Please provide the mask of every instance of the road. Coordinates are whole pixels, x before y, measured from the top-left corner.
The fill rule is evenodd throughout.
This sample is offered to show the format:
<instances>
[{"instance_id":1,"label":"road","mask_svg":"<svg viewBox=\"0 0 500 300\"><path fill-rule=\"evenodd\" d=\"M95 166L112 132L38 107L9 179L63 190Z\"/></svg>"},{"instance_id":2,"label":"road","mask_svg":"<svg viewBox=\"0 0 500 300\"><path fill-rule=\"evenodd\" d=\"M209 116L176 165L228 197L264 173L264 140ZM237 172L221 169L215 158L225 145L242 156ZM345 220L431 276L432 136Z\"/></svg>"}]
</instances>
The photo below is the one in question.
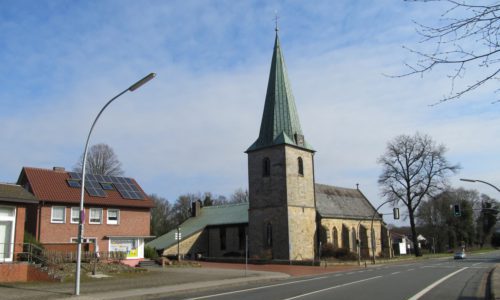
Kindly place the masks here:
<instances>
[{"instance_id":1,"label":"road","mask_svg":"<svg viewBox=\"0 0 500 300\"><path fill-rule=\"evenodd\" d=\"M490 252L491 253L470 255L465 260L454 260L450 258L424 260L410 263L373 266L352 271L333 273L310 277L300 277L273 283L235 287L198 292L170 297L163 297L157 299L183 299L246 300L271 300L278 299L283 300L302 299L306 300L325 299L406 299L410 300L425 299L438 299L442 300L451 299L484 299L486 291L486 285L488 273L496 263L500 263L500 251Z\"/></svg>"}]
</instances>

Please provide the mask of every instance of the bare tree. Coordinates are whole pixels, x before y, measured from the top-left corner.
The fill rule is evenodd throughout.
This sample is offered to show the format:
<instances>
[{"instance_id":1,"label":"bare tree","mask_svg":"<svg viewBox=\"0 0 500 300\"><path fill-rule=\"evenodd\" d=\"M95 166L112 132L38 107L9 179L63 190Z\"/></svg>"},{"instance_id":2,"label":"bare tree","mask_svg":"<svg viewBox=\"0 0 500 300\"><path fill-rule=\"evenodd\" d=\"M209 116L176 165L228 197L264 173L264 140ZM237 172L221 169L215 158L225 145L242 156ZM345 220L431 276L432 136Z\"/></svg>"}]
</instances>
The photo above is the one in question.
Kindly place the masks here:
<instances>
[{"instance_id":1,"label":"bare tree","mask_svg":"<svg viewBox=\"0 0 500 300\"><path fill-rule=\"evenodd\" d=\"M409 0L416 2L443 2L449 5L441 16L436 25L425 25L417 23L417 32L423 38L421 42L426 44L435 43L434 49L429 51L416 50L412 48L406 48L418 57L416 63L405 64L410 68L409 72L400 76L416 74L422 75L439 67L445 69L451 81L451 87L449 95L445 96L436 104L459 98L491 81L498 83L499 78L500 48L499 36L500 24L500 3L471 0ZM457 81L465 78L466 72L469 79L461 87L456 87Z\"/></svg>"},{"instance_id":2,"label":"bare tree","mask_svg":"<svg viewBox=\"0 0 500 300\"><path fill-rule=\"evenodd\" d=\"M447 176L458 171L459 165L451 165L444 156L446 149L443 145L437 146L429 136L417 133L413 136L401 135L388 143L385 154L378 159L378 163L382 165L383 171L379 177L378 182L381 187L381 194L389 200L392 200L394 205L401 201L406 206L412 232L412 237L415 248L415 256L421 255L418 245L416 228L415 227L415 211L423 199L434 194L442 189L445 185Z\"/></svg>"},{"instance_id":3,"label":"bare tree","mask_svg":"<svg viewBox=\"0 0 500 300\"><path fill-rule=\"evenodd\" d=\"M109 145L102 143L91 146L88 151L87 160L86 173L90 174L105 175L116 176L120 176L124 174L124 172L122 169L122 165L117 156ZM79 161L73 170L76 172L82 172L83 154Z\"/></svg>"},{"instance_id":4,"label":"bare tree","mask_svg":"<svg viewBox=\"0 0 500 300\"><path fill-rule=\"evenodd\" d=\"M173 217L172 205L164 198L153 194L148 197L152 199L155 205L151 210L151 218L150 227L152 235L158 237L166 233L175 228L176 224L174 224Z\"/></svg>"},{"instance_id":5,"label":"bare tree","mask_svg":"<svg viewBox=\"0 0 500 300\"><path fill-rule=\"evenodd\" d=\"M248 191L241 188L238 188L230 197L230 203L247 203L248 201Z\"/></svg>"}]
</instances>

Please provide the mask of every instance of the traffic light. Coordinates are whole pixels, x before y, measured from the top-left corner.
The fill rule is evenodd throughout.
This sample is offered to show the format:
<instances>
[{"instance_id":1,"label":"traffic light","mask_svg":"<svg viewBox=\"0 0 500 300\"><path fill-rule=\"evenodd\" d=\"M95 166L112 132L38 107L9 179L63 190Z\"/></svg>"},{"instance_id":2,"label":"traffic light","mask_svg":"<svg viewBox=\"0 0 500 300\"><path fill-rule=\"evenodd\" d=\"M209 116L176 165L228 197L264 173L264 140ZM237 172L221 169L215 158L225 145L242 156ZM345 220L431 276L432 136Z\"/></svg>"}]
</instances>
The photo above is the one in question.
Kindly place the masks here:
<instances>
[{"instance_id":1,"label":"traffic light","mask_svg":"<svg viewBox=\"0 0 500 300\"><path fill-rule=\"evenodd\" d=\"M393 208L393 217L396 221L397 220L400 218L399 209L400 208Z\"/></svg>"},{"instance_id":2,"label":"traffic light","mask_svg":"<svg viewBox=\"0 0 500 300\"><path fill-rule=\"evenodd\" d=\"M461 216L461 212L460 205L458 204L454 204L453 207L454 215L455 217L459 217Z\"/></svg>"}]
</instances>

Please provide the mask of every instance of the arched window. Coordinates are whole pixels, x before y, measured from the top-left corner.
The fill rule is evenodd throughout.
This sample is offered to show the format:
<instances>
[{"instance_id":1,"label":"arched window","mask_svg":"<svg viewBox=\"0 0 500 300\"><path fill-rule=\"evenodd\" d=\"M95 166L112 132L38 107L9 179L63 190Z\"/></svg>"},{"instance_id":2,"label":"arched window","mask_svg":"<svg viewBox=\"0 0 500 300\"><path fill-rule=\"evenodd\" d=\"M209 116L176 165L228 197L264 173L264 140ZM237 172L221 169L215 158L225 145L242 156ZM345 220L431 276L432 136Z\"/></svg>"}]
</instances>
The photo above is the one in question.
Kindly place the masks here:
<instances>
[{"instance_id":1,"label":"arched window","mask_svg":"<svg viewBox=\"0 0 500 300\"><path fill-rule=\"evenodd\" d=\"M338 248L339 244L338 246L338 232L336 227L333 227L332 234L332 239L333 237L332 243L335 248Z\"/></svg>"},{"instance_id":2,"label":"arched window","mask_svg":"<svg viewBox=\"0 0 500 300\"><path fill-rule=\"evenodd\" d=\"M353 251L356 251L357 247L357 238L356 229L353 227L352 226L351 233L351 243L352 243L350 248L352 252Z\"/></svg>"},{"instance_id":3,"label":"arched window","mask_svg":"<svg viewBox=\"0 0 500 300\"><path fill-rule=\"evenodd\" d=\"M272 234L272 225L271 223L267 223L266 228L266 246L268 247L272 247L272 241L273 243Z\"/></svg>"},{"instance_id":4,"label":"arched window","mask_svg":"<svg viewBox=\"0 0 500 300\"><path fill-rule=\"evenodd\" d=\"M266 156L263 160L263 176L265 177L269 177L270 175L270 167L271 169L270 159L267 157Z\"/></svg>"},{"instance_id":5,"label":"arched window","mask_svg":"<svg viewBox=\"0 0 500 300\"><path fill-rule=\"evenodd\" d=\"M300 175L304 175L303 165L303 161L301 157L298 157L298 174Z\"/></svg>"}]
</instances>

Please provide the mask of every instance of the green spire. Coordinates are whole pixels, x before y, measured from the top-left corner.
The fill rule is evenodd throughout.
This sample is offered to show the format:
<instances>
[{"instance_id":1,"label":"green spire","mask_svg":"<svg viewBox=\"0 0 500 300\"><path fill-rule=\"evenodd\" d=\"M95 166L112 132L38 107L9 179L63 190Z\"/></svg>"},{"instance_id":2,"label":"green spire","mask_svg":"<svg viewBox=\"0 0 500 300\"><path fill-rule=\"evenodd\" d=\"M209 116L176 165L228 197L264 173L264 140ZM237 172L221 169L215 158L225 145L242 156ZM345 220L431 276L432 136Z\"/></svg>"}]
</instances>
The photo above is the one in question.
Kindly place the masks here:
<instances>
[{"instance_id":1,"label":"green spire","mask_svg":"<svg viewBox=\"0 0 500 300\"><path fill-rule=\"evenodd\" d=\"M261 124L259 137L247 151L247 152L266 147L283 144L287 144L313 151L312 147L305 141L301 128L299 119L287 73L284 59L281 50L278 35L278 31L276 28L276 35L272 60L267 90L263 115Z\"/></svg>"}]
</instances>

